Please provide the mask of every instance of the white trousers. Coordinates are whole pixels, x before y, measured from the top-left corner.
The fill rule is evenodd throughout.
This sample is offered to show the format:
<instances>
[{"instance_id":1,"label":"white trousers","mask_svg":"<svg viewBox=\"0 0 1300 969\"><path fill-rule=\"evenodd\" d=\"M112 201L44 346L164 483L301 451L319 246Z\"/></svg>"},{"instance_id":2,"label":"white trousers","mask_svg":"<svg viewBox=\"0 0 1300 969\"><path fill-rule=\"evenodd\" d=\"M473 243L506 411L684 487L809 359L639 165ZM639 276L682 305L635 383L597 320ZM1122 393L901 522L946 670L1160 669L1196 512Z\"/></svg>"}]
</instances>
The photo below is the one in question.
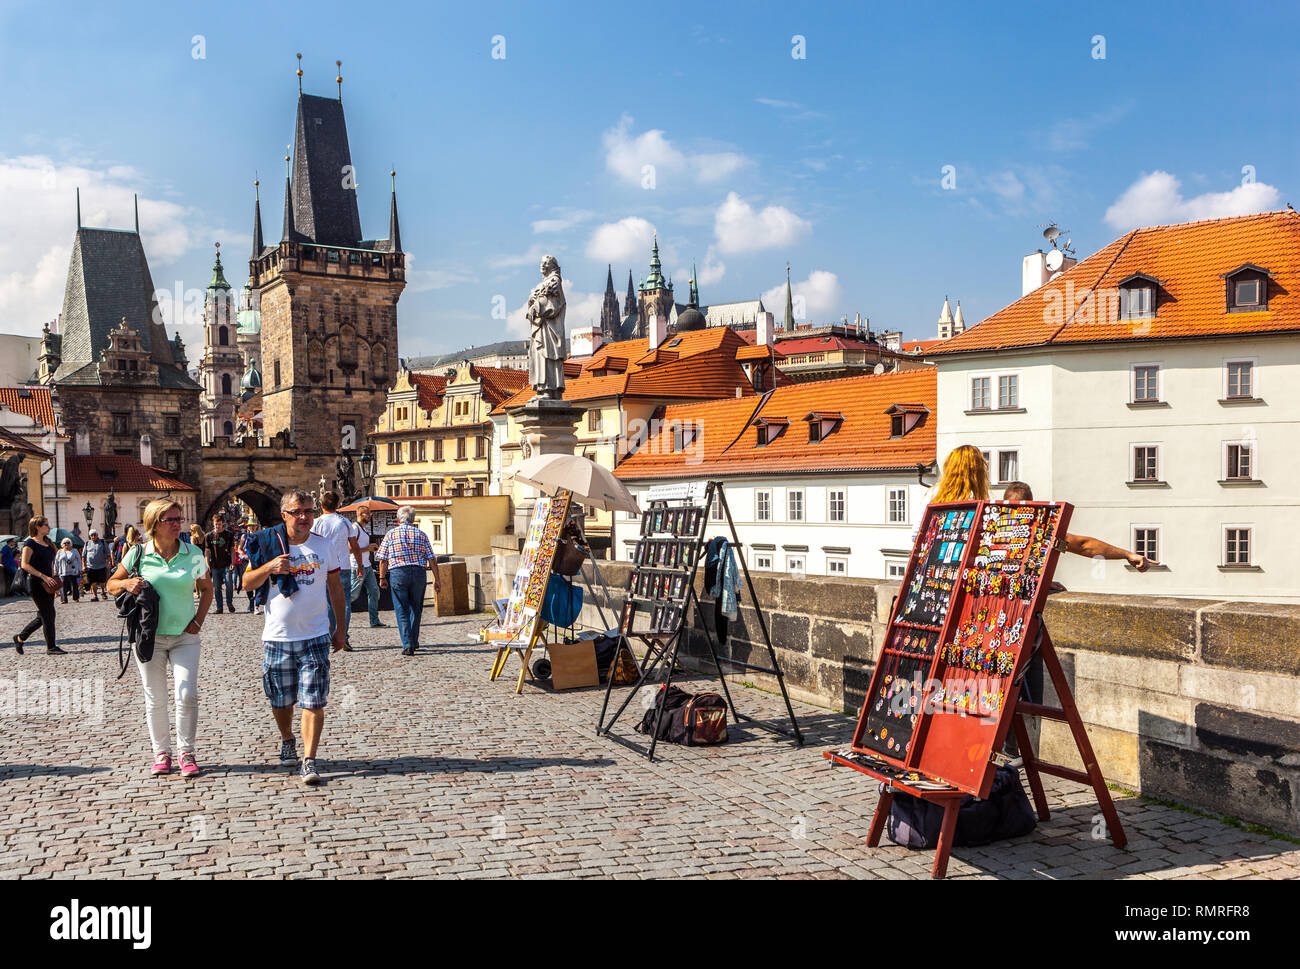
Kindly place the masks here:
<instances>
[{"instance_id":1,"label":"white trousers","mask_svg":"<svg viewBox=\"0 0 1300 969\"><path fill-rule=\"evenodd\" d=\"M142 663L137 656L135 661L141 676L145 700L147 724L155 756L163 752L171 753L168 718L166 666L170 660L175 684L176 728L179 753L194 752L198 713L198 696L197 685L200 649L200 635L184 633L174 635L156 635L153 655L148 663Z\"/></svg>"}]
</instances>

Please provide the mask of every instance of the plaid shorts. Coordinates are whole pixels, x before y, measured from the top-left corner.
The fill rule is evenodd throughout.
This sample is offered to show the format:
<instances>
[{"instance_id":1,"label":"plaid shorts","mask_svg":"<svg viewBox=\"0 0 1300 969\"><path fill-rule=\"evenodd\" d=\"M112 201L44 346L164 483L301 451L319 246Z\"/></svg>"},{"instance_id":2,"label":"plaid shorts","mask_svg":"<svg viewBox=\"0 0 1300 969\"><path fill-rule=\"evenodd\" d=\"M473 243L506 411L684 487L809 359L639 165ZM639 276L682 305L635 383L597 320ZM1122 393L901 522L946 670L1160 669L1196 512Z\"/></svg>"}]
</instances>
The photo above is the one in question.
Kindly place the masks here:
<instances>
[{"instance_id":1,"label":"plaid shorts","mask_svg":"<svg viewBox=\"0 0 1300 969\"><path fill-rule=\"evenodd\" d=\"M329 681L331 636L325 635L309 640L287 641L264 641L263 684L265 693L274 709L290 707L296 703L304 709L319 709L325 707L329 691Z\"/></svg>"}]
</instances>

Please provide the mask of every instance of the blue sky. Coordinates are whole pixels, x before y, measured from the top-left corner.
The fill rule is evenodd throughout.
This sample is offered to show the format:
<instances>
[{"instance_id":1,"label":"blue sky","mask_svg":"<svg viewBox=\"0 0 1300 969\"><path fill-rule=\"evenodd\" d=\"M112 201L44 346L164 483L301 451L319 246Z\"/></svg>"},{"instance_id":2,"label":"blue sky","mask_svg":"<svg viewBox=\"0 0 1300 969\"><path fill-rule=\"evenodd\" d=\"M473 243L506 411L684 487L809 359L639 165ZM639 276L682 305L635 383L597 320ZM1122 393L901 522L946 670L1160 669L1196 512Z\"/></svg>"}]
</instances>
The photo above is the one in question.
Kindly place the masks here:
<instances>
[{"instance_id":1,"label":"blue sky","mask_svg":"<svg viewBox=\"0 0 1300 969\"><path fill-rule=\"evenodd\" d=\"M1300 21L1296 5L1090 4L1044 12L1043 5L718 3L594 4L251 4L63 5L56 30L45 4L9 2L0 12L0 196L0 330L31 333L58 313L74 228L73 189L80 184L85 224L129 227L131 192L139 192L146 247L158 289L184 294L207 285L214 240L221 240L230 281L242 286L250 244L253 176L260 173L267 241L280 235L285 145L292 140L299 50L308 94L332 95L338 57L365 235L387 235L388 169L395 166L410 281L399 307L401 355L443 351L510 337L544 251L558 255L568 284L571 328L592 321L611 261L618 293L647 270L646 235L656 229L681 299L692 260L699 264L703 302L752 298L783 285L786 263L815 323L861 312L876 327L930 339L945 294L961 300L968 322L981 319L1019 296L1020 258L1041 243L1041 224L1057 221L1084 257L1130 227L1300 204L1294 41ZM199 330L181 329L192 347Z\"/></svg>"}]
</instances>

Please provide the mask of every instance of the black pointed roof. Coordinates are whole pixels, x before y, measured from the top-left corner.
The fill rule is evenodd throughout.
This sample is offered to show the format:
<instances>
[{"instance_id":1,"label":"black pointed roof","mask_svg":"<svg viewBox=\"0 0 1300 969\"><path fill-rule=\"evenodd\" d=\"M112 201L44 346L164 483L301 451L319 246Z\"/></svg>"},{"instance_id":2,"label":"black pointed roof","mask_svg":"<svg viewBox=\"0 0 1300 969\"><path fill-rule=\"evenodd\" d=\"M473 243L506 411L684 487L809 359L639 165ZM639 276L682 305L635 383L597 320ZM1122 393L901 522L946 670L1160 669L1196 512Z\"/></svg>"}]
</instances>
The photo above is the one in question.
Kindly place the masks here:
<instances>
[{"instance_id":1,"label":"black pointed roof","mask_svg":"<svg viewBox=\"0 0 1300 969\"><path fill-rule=\"evenodd\" d=\"M177 366L171 341L167 337L154 293L154 286L139 234L132 231L79 227L76 232L66 285L61 322L61 361L55 376L56 383L97 362L100 354L110 343L109 334L124 318L131 327L139 332L143 347L149 351L151 360L158 364L165 384L172 376L183 377L182 384L197 387Z\"/></svg>"},{"instance_id":2,"label":"black pointed roof","mask_svg":"<svg viewBox=\"0 0 1300 969\"><path fill-rule=\"evenodd\" d=\"M260 211L260 193L255 193L255 222L253 235L252 256L253 260L259 258L264 247L261 212Z\"/></svg>"},{"instance_id":3,"label":"black pointed roof","mask_svg":"<svg viewBox=\"0 0 1300 969\"><path fill-rule=\"evenodd\" d=\"M324 245L355 247L363 240L342 102L337 99L301 94L298 102L292 184L293 230L297 239Z\"/></svg>"},{"instance_id":4,"label":"black pointed roof","mask_svg":"<svg viewBox=\"0 0 1300 969\"><path fill-rule=\"evenodd\" d=\"M606 340L615 340L621 337L622 319L617 298L612 280L612 265L607 269L607 283L602 306L599 324L601 332Z\"/></svg>"},{"instance_id":5,"label":"black pointed roof","mask_svg":"<svg viewBox=\"0 0 1300 969\"><path fill-rule=\"evenodd\" d=\"M396 200L395 187L394 187L391 198L390 217L390 228L388 241L389 245L389 251L396 252L402 252L401 243L397 204Z\"/></svg>"}]
</instances>

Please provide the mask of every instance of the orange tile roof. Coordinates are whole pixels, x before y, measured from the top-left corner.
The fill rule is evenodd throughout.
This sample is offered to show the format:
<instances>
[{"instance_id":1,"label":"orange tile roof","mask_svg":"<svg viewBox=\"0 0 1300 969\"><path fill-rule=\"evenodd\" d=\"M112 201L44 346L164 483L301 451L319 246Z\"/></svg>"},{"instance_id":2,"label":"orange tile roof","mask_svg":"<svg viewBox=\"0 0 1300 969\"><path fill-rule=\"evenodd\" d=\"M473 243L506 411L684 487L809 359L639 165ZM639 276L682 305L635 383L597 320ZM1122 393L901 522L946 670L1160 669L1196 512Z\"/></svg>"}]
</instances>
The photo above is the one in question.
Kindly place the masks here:
<instances>
[{"instance_id":1,"label":"orange tile roof","mask_svg":"<svg viewBox=\"0 0 1300 969\"><path fill-rule=\"evenodd\" d=\"M935 421L926 415L900 439L890 439L891 421L884 411L895 404L920 402L933 413L937 404L935 367L878 375L867 375L781 386L762 398L728 399L667 406L659 434L619 465L615 472L621 479L698 478L721 475L900 470L934 462L936 454ZM809 413L843 413L844 421L822 441L809 443L802 421ZM672 453L674 421L698 428L698 436L685 453ZM758 446L755 422L790 425L770 443Z\"/></svg>"},{"instance_id":2,"label":"orange tile roof","mask_svg":"<svg viewBox=\"0 0 1300 969\"><path fill-rule=\"evenodd\" d=\"M144 465L134 457L118 455L67 455L67 492L103 492L112 489L117 492L198 491L165 469Z\"/></svg>"},{"instance_id":3,"label":"orange tile roof","mask_svg":"<svg viewBox=\"0 0 1300 969\"><path fill-rule=\"evenodd\" d=\"M528 372L520 369L481 367L471 363L470 370L471 376L480 381L483 399L494 407L528 385Z\"/></svg>"},{"instance_id":4,"label":"orange tile roof","mask_svg":"<svg viewBox=\"0 0 1300 969\"><path fill-rule=\"evenodd\" d=\"M0 450L10 450L19 451L40 458L48 458L53 456L50 452L34 444L20 434L0 427Z\"/></svg>"},{"instance_id":5,"label":"orange tile roof","mask_svg":"<svg viewBox=\"0 0 1300 969\"><path fill-rule=\"evenodd\" d=\"M778 359L785 356L785 352L771 345L747 345L737 350L736 359L742 362L755 359L764 360L774 357Z\"/></svg>"},{"instance_id":6,"label":"orange tile roof","mask_svg":"<svg viewBox=\"0 0 1300 969\"><path fill-rule=\"evenodd\" d=\"M1300 213L1281 211L1132 230L1046 284L950 340L932 354L1034 346L1141 340L1188 338L1300 331ZM1256 312L1227 312L1224 276L1248 262L1265 268L1273 274L1268 284L1268 309ZM1116 300L1104 297L1115 292L1119 282L1139 272L1162 281L1154 318L1117 320ZM1089 291L1102 294L1087 300Z\"/></svg>"},{"instance_id":7,"label":"orange tile roof","mask_svg":"<svg viewBox=\"0 0 1300 969\"><path fill-rule=\"evenodd\" d=\"M0 387L0 402L8 406L12 411L21 413L32 418L44 427L52 429L56 428L56 421L50 387L25 386L23 387Z\"/></svg>"},{"instance_id":8,"label":"orange tile roof","mask_svg":"<svg viewBox=\"0 0 1300 969\"><path fill-rule=\"evenodd\" d=\"M923 353L947 342L947 339L935 339L933 340L928 340L906 341L901 344L902 351L908 353Z\"/></svg>"},{"instance_id":9,"label":"orange tile roof","mask_svg":"<svg viewBox=\"0 0 1300 969\"><path fill-rule=\"evenodd\" d=\"M582 362L580 376L567 379L563 399L573 401L584 401L616 396L703 400L734 396L739 385L743 396L753 396L753 391L736 357L746 342L729 327L712 327L670 336L657 351L650 351L647 338L607 343ZM533 388L526 386L492 410L498 415L511 408L525 404L534 396ZM566 372L575 361L567 361Z\"/></svg>"},{"instance_id":10,"label":"orange tile roof","mask_svg":"<svg viewBox=\"0 0 1300 969\"><path fill-rule=\"evenodd\" d=\"M416 387L418 406L426 411L436 410L440 405L446 388L447 380L446 376L438 376L412 372L408 374L411 383Z\"/></svg>"}]
</instances>

